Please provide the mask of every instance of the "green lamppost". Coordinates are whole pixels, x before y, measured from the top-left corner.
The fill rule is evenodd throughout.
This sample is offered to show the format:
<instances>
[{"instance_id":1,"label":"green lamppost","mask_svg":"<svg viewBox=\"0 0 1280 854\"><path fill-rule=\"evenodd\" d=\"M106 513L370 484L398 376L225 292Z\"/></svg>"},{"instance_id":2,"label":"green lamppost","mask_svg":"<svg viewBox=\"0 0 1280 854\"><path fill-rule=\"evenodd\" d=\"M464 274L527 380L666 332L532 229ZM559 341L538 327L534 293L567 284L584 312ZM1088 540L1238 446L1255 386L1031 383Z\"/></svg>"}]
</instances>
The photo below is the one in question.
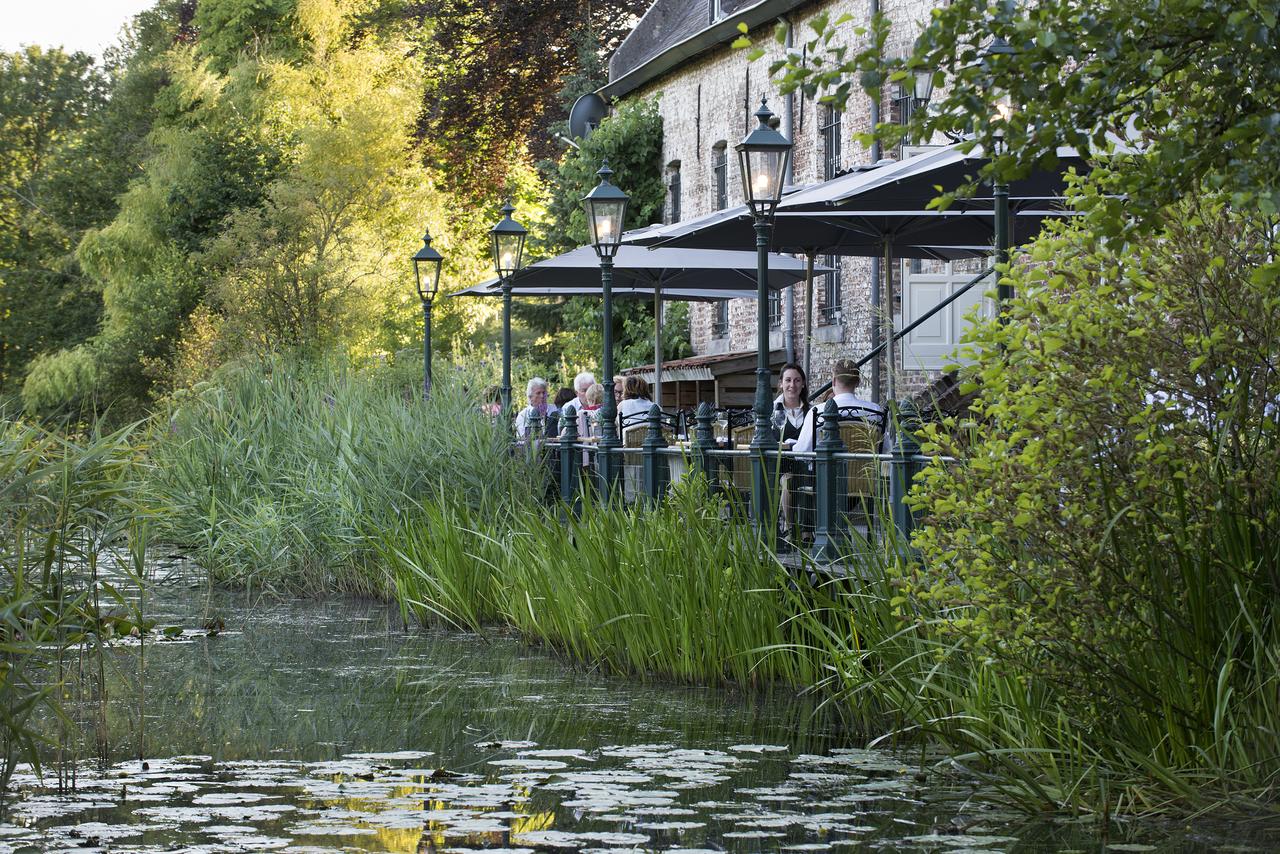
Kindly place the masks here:
<instances>
[{"instance_id":1,"label":"green lamppost","mask_svg":"<svg viewBox=\"0 0 1280 854\"><path fill-rule=\"evenodd\" d=\"M997 265L1007 265L1009 261L1011 240L1010 229L1009 184L997 178L993 183L994 233ZM1006 135L1009 123L1015 112L1015 106L1010 95L1002 90L996 88L993 92L993 101L998 122L993 135L994 141L992 154L996 156L1007 150ZM979 63L989 75L1000 65L1018 52L1001 35L996 35L980 55ZM1001 282L997 288L997 316L1002 318L1005 304L1013 296L1012 287Z\"/></svg>"},{"instance_id":2,"label":"green lamppost","mask_svg":"<svg viewBox=\"0 0 1280 854\"><path fill-rule=\"evenodd\" d=\"M753 465L752 478L752 506L757 525L762 534L772 541L772 531L766 529L768 519L772 518L772 500L767 484L766 452L778 449L778 439L771 420L770 391L768 289L768 257L774 213L782 193L783 182L791 155L792 143L770 125L773 115L763 100L756 114L758 125L736 147L739 156L744 195L754 217L758 258L757 269L757 359L755 404L755 427L751 443Z\"/></svg>"},{"instance_id":3,"label":"green lamppost","mask_svg":"<svg viewBox=\"0 0 1280 854\"><path fill-rule=\"evenodd\" d=\"M423 246L412 257L417 291L422 303L424 326L423 357L424 361L424 382L423 387L424 401L430 398L432 378L431 361L431 313L433 300L438 292L440 275L443 258L431 245L432 239L428 229L423 236Z\"/></svg>"},{"instance_id":4,"label":"green lamppost","mask_svg":"<svg viewBox=\"0 0 1280 854\"><path fill-rule=\"evenodd\" d=\"M993 186L995 247L997 265L1008 265L1010 258L1010 249L1012 241L1010 230L1010 219L1009 184L999 179ZM1011 97L1006 93L997 93L995 108L1002 123L996 132L994 155L1008 150L1005 140L1005 132L1016 110ZM1006 304L1013 296L1013 289L1011 285L1006 284L1002 274L997 289L997 314L1002 318Z\"/></svg>"},{"instance_id":5,"label":"green lamppost","mask_svg":"<svg viewBox=\"0 0 1280 854\"><path fill-rule=\"evenodd\" d=\"M491 230L491 250L496 272L500 280L503 296L503 354L501 404L504 417L510 415L512 394L511 375L511 299L512 277L520 268L527 231L511 217L514 208L509 201L502 208L503 217Z\"/></svg>"},{"instance_id":6,"label":"green lamppost","mask_svg":"<svg viewBox=\"0 0 1280 854\"><path fill-rule=\"evenodd\" d=\"M601 429L597 466L601 482L602 493L607 499L612 493L622 472L617 450L621 445L616 422L617 411L613 379L614 373L612 315L612 282L614 257L619 249L629 197L609 181L613 173L605 161L598 172L600 182L583 200L591 241L600 261L603 308L603 358L602 363L604 398L600 413Z\"/></svg>"}]
</instances>

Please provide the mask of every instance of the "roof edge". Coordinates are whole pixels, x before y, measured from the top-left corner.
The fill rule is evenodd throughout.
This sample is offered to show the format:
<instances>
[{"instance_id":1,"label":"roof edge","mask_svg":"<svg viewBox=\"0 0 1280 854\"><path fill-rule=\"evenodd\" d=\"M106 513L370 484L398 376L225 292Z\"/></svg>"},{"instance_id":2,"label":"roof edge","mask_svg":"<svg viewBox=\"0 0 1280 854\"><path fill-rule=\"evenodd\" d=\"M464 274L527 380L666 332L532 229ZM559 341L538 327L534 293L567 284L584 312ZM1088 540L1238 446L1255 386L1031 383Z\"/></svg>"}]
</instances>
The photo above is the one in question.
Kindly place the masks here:
<instances>
[{"instance_id":1,"label":"roof edge","mask_svg":"<svg viewBox=\"0 0 1280 854\"><path fill-rule=\"evenodd\" d=\"M701 53L721 45L728 39L738 35L738 23L745 23L749 27L755 27L811 2L811 0L760 0L756 4L738 11L710 25L600 88L597 93L608 100L623 97Z\"/></svg>"}]
</instances>

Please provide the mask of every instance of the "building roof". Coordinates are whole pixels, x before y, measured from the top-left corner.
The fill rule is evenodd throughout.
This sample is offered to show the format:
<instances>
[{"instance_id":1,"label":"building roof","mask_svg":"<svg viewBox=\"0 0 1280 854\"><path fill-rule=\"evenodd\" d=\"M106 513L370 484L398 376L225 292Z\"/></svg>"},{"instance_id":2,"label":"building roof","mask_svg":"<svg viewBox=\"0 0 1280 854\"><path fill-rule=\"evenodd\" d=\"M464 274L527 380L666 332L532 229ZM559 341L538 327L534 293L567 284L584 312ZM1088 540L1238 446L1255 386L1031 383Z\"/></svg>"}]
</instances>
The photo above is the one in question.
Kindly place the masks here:
<instances>
[{"instance_id":1,"label":"building roof","mask_svg":"<svg viewBox=\"0 0 1280 854\"><path fill-rule=\"evenodd\" d=\"M663 381L696 381L711 380L726 374L754 372L757 362L757 352L752 350L698 356L662 362ZM620 372L624 375L638 374L650 383L654 382L655 366L650 364L629 368ZM770 353L770 364L780 365L785 361L783 349L773 349Z\"/></svg>"},{"instance_id":2,"label":"building roof","mask_svg":"<svg viewBox=\"0 0 1280 854\"><path fill-rule=\"evenodd\" d=\"M719 17L712 21L712 6L717 0L656 0L612 56L609 63L609 82L600 92L607 98L617 98L625 95L708 50L726 45L738 36L738 23L745 23L754 29L812 0L718 0Z\"/></svg>"}]
</instances>

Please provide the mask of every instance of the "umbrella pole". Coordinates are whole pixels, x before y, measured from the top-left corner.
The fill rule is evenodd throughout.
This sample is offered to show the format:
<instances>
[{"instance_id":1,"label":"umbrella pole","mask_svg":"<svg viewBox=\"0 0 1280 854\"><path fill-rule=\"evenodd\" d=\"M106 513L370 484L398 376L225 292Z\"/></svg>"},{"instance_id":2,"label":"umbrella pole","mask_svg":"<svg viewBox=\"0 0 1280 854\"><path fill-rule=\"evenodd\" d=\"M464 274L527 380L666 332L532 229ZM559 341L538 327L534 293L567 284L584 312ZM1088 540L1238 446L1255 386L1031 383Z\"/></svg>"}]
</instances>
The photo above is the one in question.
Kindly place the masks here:
<instances>
[{"instance_id":1,"label":"umbrella pole","mask_svg":"<svg viewBox=\"0 0 1280 854\"><path fill-rule=\"evenodd\" d=\"M806 279L804 345L803 367L806 378L810 373L811 349L813 318L814 286L813 274L815 258L815 253L811 251L806 254Z\"/></svg>"},{"instance_id":2,"label":"umbrella pole","mask_svg":"<svg viewBox=\"0 0 1280 854\"><path fill-rule=\"evenodd\" d=\"M879 405L882 401L881 386L881 364L882 354L879 350L882 339L883 320L881 316L883 308L883 300L881 284L881 259L879 255L871 257L871 292L869 296L870 312L871 351L876 354L871 361L871 400Z\"/></svg>"},{"instance_id":3,"label":"umbrella pole","mask_svg":"<svg viewBox=\"0 0 1280 854\"><path fill-rule=\"evenodd\" d=\"M662 395L662 310L661 287L655 287L654 294L655 327L654 350L654 366L655 370L654 391L654 402L663 407Z\"/></svg>"},{"instance_id":4,"label":"umbrella pole","mask_svg":"<svg viewBox=\"0 0 1280 854\"><path fill-rule=\"evenodd\" d=\"M894 305L893 286L893 267L892 240L886 239L884 243L884 257L883 261L885 306L886 350L886 368L887 400L893 402L896 398L895 367L896 361L895 356L893 310Z\"/></svg>"}]
</instances>

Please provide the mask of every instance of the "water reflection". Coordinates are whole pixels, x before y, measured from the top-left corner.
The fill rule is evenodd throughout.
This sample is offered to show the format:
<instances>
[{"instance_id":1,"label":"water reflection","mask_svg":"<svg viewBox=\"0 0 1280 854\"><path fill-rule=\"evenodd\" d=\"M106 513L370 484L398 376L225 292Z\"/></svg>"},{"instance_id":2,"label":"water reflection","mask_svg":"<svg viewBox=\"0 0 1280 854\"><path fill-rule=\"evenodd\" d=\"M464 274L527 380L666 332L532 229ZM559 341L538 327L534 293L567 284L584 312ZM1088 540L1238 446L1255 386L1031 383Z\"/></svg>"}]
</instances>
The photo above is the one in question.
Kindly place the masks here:
<instances>
[{"instance_id":1,"label":"water reflection","mask_svg":"<svg viewBox=\"0 0 1280 854\"><path fill-rule=\"evenodd\" d=\"M120 851L359 851L580 850L791 851L874 848L938 851L1099 849L1087 827L1028 821L978 800L967 782L938 773L922 774L912 759L853 748L804 698L750 699L721 690L636 684L576 668L507 636L479 637L443 632L403 633L397 613L377 603L260 602L250 607L225 592L211 595L178 587L153 595L151 611L161 622L194 628L216 613L226 629L215 638L190 630L181 640L148 644L145 668L144 764L136 758L140 735L137 649L114 652L109 714L111 763L82 769L78 791L67 796L40 790L29 773L22 778L23 796L0 829L0 851L63 848ZM1207 850L1219 839L1211 834L1137 824L1120 830L1122 850Z\"/></svg>"},{"instance_id":2,"label":"water reflection","mask_svg":"<svg viewBox=\"0 0 1280 854\"><path fill-rule=\"evenodd\" d=\"M335 759L353 751L430 750L448 766L463 769L486 762L476 743L528 740L590 750L602 744L667 739L698 743L732 732L814 750L831 737L832 726L806 702L746 701L735 692L636 685L578 669L508 636L479 637L445 632L403 632L397 612L376 602L273 602L246 609L224 592L210 607L222 616L226 630L217 637L199 637L151 646L146 663L147 716L144 735L149 753L209 754L217 761L278 755L305 760ZM137 707L132 701L137 659L131 654L119 657L119 684L112 687L112 735L120 759L133 754L137 736ZM190 623L180 601L170 597L153 610L162 623Z\"/></svg>"}]
</instances>

